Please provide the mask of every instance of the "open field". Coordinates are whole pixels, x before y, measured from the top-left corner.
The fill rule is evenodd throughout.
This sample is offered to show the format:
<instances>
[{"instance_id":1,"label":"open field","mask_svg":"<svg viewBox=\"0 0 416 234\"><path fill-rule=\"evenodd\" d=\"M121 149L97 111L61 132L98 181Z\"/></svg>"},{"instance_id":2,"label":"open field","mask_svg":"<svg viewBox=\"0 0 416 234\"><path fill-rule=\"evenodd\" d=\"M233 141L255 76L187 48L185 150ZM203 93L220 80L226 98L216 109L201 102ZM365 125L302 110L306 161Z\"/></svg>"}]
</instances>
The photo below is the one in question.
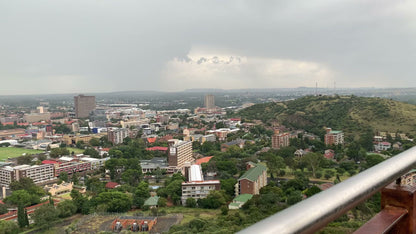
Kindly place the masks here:
<instances>
[{"instance_id":1,"label":"open field","mask_svg":"<svg viewBox=\"0 0 416 234\"><path fill-rule=\"evenodd\" d=\"M4 160L8 158L12 158L22 156L23 153L30 154L35 154L44 152L41 150L25 149L21 148L7 147L0 147L0 160Z\"/></svg>"},{"instance_id":2,"label":"open field","mask_svg":"<svg viewBox=\"0 0 416 234\"><path fill-rule=\"evenodd\" d=\"M81 154L85 151L83 149L68 147L67 148L71 154L73 152L76 154Z\"/></svg>"}]
</instances>

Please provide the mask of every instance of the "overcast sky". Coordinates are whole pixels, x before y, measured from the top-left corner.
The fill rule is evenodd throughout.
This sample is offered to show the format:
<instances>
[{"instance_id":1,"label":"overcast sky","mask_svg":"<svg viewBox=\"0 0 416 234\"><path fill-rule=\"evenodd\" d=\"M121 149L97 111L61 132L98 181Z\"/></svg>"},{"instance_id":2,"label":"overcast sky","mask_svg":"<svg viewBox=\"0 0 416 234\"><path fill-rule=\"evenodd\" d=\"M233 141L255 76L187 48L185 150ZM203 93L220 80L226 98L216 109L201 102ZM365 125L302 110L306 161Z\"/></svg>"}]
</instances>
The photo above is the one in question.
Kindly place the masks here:
<instances>
[{"instance_id":1,"label":"overcast sky","mask_svg":"<svg viewBox=\"0 0 416 234\"><path fill-rule=\"evenodd\" d=\"M185 1L71 0L66 1L46 0L0 0L0 94L79 93L136 90L180 91L190 88L278 88L306 86L314 87L316 81L320 87L349 87L416 87L416 1L393 0L339 0L235 1L193 0Z\"/></svg>"}]
</instances>

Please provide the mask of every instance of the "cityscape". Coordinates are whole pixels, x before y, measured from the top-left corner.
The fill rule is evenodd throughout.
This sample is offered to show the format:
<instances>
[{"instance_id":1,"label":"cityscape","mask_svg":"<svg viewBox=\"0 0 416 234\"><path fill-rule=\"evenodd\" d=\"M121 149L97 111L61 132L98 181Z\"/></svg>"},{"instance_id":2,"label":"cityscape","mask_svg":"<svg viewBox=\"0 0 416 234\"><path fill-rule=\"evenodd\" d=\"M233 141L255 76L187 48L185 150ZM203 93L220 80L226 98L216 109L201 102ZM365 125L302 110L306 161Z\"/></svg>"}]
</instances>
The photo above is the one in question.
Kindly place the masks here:
<instances>
[{"instance_id":1,"label":"cityscape","mask_svg":"<svg viewBox=\"0 0 416 234\"><path fill-rule=\"evenodd\" d=\"M410 1L268 1L101 1L5 0L0 3L0 234L35 233L79 234L88 233L275 233L363 234L372 233L414 233L416 229L416 140L416 82L413 64L416 45L414 40L416 4Z\"/></svg>"}]
</instances>

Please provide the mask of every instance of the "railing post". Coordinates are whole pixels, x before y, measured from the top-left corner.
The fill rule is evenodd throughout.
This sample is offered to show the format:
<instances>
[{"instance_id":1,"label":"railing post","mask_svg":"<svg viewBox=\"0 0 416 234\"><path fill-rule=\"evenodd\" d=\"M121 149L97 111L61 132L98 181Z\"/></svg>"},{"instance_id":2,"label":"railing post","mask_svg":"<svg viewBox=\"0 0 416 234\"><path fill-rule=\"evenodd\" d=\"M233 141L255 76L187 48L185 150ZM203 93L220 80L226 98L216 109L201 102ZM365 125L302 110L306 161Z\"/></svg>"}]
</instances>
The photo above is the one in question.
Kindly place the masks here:
<instances>
[{"instance_id":1,"label":"railing post","mask_svg":"<svg viewBox=\"0 0 416 234\"><path fill-rule=\"evenodd\" d=\"M403 218L399 220L397 224L390 229L389 233L412 233L416 234L416 187L405 185L399 185L395 183L392 183L381 190L381 209L385 209L391 207L396 207L403 208L407 210L407 214Z\"/></svg>"}]
</instances>

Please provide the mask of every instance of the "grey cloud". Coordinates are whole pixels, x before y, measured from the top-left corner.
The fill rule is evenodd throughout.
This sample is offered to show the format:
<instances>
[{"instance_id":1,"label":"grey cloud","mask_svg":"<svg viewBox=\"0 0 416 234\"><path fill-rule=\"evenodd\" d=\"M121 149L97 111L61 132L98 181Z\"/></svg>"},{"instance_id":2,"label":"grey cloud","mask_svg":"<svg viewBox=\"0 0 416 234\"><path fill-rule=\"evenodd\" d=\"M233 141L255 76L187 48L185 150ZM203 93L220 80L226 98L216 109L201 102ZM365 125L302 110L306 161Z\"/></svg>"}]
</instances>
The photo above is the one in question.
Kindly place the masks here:
<instances>
[{"instance_id":1,"label":"grey cloud","mask_svg":"<svg viewBox=\"0 0 416 234\"><path fill-rule=\"evenodd\" d=\"M335 71L337 84L351 87L372 84L376 86L416 86L413 65L416 55L416 43L415 4L410 1L346 1L319 0L315 1L134 1L89 1L75 0L67 1L41 0L0 1L0 79L2 83L0 93L8 94L8 86L20 85L21 89L13 92L31 93L44 92L53 93L67 90L102 91L156 89L162 84L161 74L167 62L175 58L189 61L188 54L193 46L198 46L232 51L237 55L306 61L323 64ZM72 82L57 90L52 78L78 77ZM250 77L242 77L243 82ZM211 57L204 59L216 60Z\"/></svg>"}]
</instances>

